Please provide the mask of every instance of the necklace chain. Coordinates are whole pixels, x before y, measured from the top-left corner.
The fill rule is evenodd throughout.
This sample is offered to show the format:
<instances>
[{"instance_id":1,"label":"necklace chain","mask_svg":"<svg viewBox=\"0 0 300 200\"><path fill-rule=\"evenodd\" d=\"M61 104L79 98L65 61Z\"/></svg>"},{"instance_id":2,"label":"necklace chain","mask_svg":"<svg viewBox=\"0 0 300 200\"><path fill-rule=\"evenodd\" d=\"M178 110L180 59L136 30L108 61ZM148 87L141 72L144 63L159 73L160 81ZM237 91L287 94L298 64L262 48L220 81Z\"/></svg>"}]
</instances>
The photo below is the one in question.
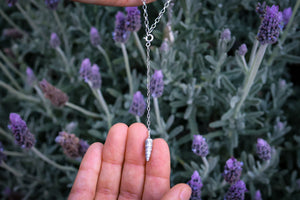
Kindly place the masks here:
<instances>
[{"instance_id":1,"label":"necklace chain","mask_svg":"<svg viewBox=\"0 0 300 200\"><path fill-rule=\"evenodd\" d=\"M145 149L146 155L146 160L148 161L150 157L152 149L152 142L150 130L150 123L151 125L150 116L150 102L151 98L150 89L150 69L151 71L150 62L150 49L151 43L154 38L152 34L153 31L156 27L166 10L169 6L172 0L167 0L164 5L163 9L160 11L158 16L155 20L153 24L149 28L149 22L147 8L146 0L141 0L143 4L142 8L143 8L144 13L143 15L145 20L144 20L146 35L144 38L146 42L145 47L146 45L146 58L147 78L147 122L148 134L148 138L146 141Z\"/></svg>"}]
</instances>

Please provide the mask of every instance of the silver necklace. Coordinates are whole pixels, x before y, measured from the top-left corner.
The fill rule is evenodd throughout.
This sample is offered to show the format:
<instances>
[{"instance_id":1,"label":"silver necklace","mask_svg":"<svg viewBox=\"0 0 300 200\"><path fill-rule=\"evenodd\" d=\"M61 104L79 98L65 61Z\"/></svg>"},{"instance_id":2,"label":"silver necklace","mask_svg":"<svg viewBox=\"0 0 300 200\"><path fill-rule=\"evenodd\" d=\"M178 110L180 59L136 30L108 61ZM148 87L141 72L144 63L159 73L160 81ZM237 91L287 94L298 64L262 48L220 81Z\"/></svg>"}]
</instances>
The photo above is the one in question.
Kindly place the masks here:
<instances>
[{"instance_id":1,"label":"silver necklace","mask_svg":"<svg viewBox=\"0 0 300 200\"><path fill-rule=\"evenodd\" d=\"M145 153L146 161L149 161L151 155L152 149L153 140L151 139L150 124L151 123L150 118L150 101L151 97L150 90L150 50L151 42L153 41L154 37L152 34L153 31L168 7L169 7L171 0L167 0L164 5L163 9L160 11L158 16L153 23L150 28L149 25L148 14L147 9L146 0L141 0L143 4L144 18L145 29L146 35L144 38L146 42L145 47L146 45L146 57L147 77L147 121L148 137L145 142Z\"/></svg>"}]
</instances>

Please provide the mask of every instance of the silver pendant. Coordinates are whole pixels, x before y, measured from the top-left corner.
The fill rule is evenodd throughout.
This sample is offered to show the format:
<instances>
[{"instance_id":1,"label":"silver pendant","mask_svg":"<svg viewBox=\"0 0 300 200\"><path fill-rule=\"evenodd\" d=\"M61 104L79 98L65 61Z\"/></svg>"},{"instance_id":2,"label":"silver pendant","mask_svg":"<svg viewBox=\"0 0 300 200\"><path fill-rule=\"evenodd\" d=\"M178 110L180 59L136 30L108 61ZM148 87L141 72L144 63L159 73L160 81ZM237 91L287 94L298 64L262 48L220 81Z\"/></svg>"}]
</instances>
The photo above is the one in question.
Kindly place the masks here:
<instances>
[{"instance_id":1,"label":"silver pendant","mask_svg":"<svg viewBox=\"0 0 300 200\"><path fill-rule=\"evenodd\" d=\"M152 149L153 140L151 138L147 138L145 142L145 153L146 161L149 161L151 155Z\"/></svg>"}]
</instances>

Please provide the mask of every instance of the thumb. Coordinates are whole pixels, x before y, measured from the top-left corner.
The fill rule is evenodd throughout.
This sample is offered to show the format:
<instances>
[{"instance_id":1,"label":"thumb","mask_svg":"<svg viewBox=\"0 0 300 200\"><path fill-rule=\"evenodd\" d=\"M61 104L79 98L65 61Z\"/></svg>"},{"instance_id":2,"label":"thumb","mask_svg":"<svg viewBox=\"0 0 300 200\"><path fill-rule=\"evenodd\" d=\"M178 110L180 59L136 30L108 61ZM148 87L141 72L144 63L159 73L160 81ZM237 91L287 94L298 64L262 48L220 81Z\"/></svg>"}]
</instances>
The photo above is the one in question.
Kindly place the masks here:
<instances>
[{"instance_id":1,"label":"thumb","mask_svg":"<svg viewBox=\"0 0 300 200\"><path fill-rule=\"evenodd\" d=\"M170 190L165 194L161 200L189 200L192 192L191 188L186 184L180 183L171 188L171 190Z\"/></svg>"}]
</instances>

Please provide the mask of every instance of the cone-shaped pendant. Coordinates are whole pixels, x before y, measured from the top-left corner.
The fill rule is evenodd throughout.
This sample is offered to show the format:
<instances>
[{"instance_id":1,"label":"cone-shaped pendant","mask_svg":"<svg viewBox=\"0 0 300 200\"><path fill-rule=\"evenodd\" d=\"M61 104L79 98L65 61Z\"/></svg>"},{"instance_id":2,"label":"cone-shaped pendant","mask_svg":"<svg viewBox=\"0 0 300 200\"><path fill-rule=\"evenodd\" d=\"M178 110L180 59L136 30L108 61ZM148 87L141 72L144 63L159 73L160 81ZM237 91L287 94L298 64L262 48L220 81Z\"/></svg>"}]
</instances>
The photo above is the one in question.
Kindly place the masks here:
<instances>
[{"instance_id":1,"label":"cone-shaped pendant","mask_svg":"<svg viewBox=\"0 0 300 200\"><path fill-rule=\"evenodd\" d=\"M145 153L146 161L149 161L150 159L151 154L152 150L152 144L153 142L151 138L147 138L145 142Z\"/></svg>"}]
</instances>

